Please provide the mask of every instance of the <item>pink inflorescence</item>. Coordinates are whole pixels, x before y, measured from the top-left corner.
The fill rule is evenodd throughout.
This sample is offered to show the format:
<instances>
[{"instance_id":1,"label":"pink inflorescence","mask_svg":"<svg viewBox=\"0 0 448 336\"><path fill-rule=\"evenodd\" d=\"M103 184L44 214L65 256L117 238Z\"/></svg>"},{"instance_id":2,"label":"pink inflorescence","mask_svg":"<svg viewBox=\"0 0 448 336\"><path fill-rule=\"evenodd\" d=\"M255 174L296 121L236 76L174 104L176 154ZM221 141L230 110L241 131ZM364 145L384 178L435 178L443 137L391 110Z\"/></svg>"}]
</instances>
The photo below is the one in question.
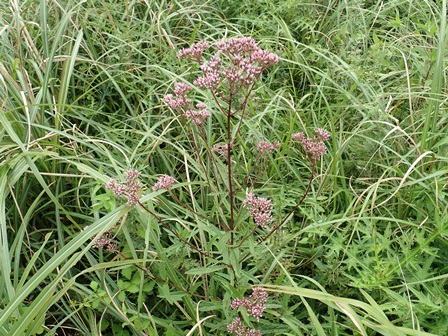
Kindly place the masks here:
<instances>
[{"instance_id":1,"label":"pink inflorescence","mask_svg":"<svg viewBox=\"0 0 448 336\"><path fill-rule=\"evenodd\" d=\"M162 190L167 190L171 189L171 188L175 182L175 178L169 175L163 175L159 177L157 181L152 188L154 192L155 191Z\"/></svg>"},{"instance_id":2,"label":"pink inflorescence","mask_svg":"<svg viewBox=\"0 0 448 336\"><path fill-rule=\"evenodd\" d=\"M211 116L211 113L207 110L206 105L202 103L198 103L196 106L197 110L187 110L184 115L188 118L192 120L193 123L199 126L203 124L205 120Z\"/></svg>"},{"instance_id":3,"label":"pink inflorescence","mask_svg":"<svg viewBox=\"0 0 448 336\"><path fill-rule=\"evenodd\" d=\"M216 52L206 63L201 60L204 51L208 46L208 44L202 43L193 44L190 48L183 49L179 51L179 57L183 58L189 55L200 65L203 74L193 82L195 85L209 89L216 89L223 79L226 79L231 86L247 87L258 79L262 71L279 61L279 57L275 54L258 47L256 41L250 37L244 37L242 38L230 38L216 43Z\"/></svg>"},{"instance_id":4,"label":"pink inflorescence","mask_svg":"<svg viewBox=\"0 0 448 336\"><path fill-rule=\"evenodd\" d=\"M231 308L235 310L241 307L246 308L248 316L256 317L258 321L262 316L262 315L265 310L265 305L267 300L268 294L263 288L258 288L258 287L254 289L252 294L247 298L237 299L239 298L234 299L231 304ZM242 321L240 317L236 317L227 327L229 333L234 333L238 336L262 336L261 331L254 329L250 329L245 326Z\"/></svg>"},{"instance_id":5,"label":"pink inflorescence","mask_svg":"<svg viewBox=\"0 0 448 336\"><path fill-rule=\"evenodd\" d=\"M229 333L234 333L238 336L260 336L262 335L261 331L254 329L250 329L245 326L241 320L242 319L238 317L233 320L231 324L227 325L227 329Z\"/></svg>"},{"instance_id":6,"label":"pink inflorescence","mask_svg":"<svg viewBox=\"0 0 448 336\"><path fill-rule=\"evenodd\" d=\"M208 43L206 42L200 42L192 45L188 48L183 49L179 50L178 55L180 59L190 56L199 62L202 56L204 51L208 48Z\"/></svg>"},{"instance_id":7,"label":"pink inflorescence","mask_svg":"<svg viewBox=\"0 0 448 336\"><path fill-rule=\"evenodd\" d=\"M330 139L330 135L326 130L319 128L318 128L314 130L316 137L323 141L328 141Z\"/></svg>"},{"instance_id":8,"label":"pink inflorescence","mask_svg":"<svg viewBox=\"0 0 448 336\"><path fill-rule=\"evenodd\" d=\"M141 190L142 186L141 182L137 181L141 173L133 169L129 169L126 173L127 178L125 182L120 183L113 179L109 180L106 184L104 188L113 190L114 194L117 196L123 196L127 198L127 206L133 206L139 202L139 194Z\"/></svg>"},{"instance_id":9,"label":"pink inflorescence","mask_svg":"<svg viewBox=\"0 0 448 336\"><path fill-rule=\"evenodd\" d=\"M96 239L92 246L92 247L97 248L105 249L109 252L113 252L117 251L117 247L116 243L112 240L112 236L110 231L106 231L108 232L104 232L100 238ZM89 227L87 226L83 228L83 231L87 229Z\"/></svg>"},{"instance_id":10,"label":"pink inflorescence","mask_svg":"<svg viewBox=\"0 0 448 336\"><path fill-rule=\"evenodd\" d=\"M251 217L253 218L256 225L261 226L266 229L270 223L274 221L272 214L272 200L268 200L268 199L256 196L252 193L248 193L245 200L243 201L243 205L247 208Z\"/></svg>"},{"instance_id":11,"label":"pink inflorescence","mask_svg":"<svg viewBox=\"0 0 448 336\"><path fill-rule=\"evenodd\" d=\"M191 99L187 98L187 93L192 90L192 87L187 84L179 82L174 84L176 85L175 86L174 91L175 95L171 94L168 94L162 99L166 104L175 109L184 108L188 106L192 103Z\"/></svg>"},{"instance_id":12,"label":"pink inflorescence","mask_svg":"<svg viewBox=\"0 0 448 336\"><path fill-rule=\"evenodd\" d=\"M209 89L214 88L218 86L221 80L219 70L220 70L221 60L219 54L215 54L217 55L212 56L209 61L201 65L201 69L204 75L199 77L192 83L195 85Z\"/></svg>"},{"instance_id":13,"label":"pink inflorescence","mask_svg":"<svg viewBox=\"0 0 448 336\"><path fill-rule=\"evenodd\" d=\"M268 294L263 288L256 287L251 295L247 298L238 299L238 298L234 299L231 304L231 309L236 309L239 307L246 307L248 315L257 318L258 321L262 316L265 309L265 305L267 300Z\"/></svg>"},{"instance_id":14,"label":"pink inflorescence","mask_svg":"<svg viewBox=\"0 0 448 336\"><path fill-rule=\"evenodd\" d=\"M292 135L292 139L300 143L307 157L314 162L318 160L321 156L327 153L326 146L325 148L324 141L330 140L330 134L326 131L322 129L315 129L314 134L315 132L315 137L311 138L306 136L303 132L299 132Z\"/></svg>"},{"instance_id":15,"label":"pink inflorescence","mask_svg":"<svg viewBox=\"0 0 448 336\"><path fill-rule=\"evenodd\" d=\"M228 153L228 152L233 146L233 144L228 145L228 144L221 145L217 144L215 144L211 149L212 151L217 153L222 156L227 157Z\"/></svg>"},{"instance_id":16,"label":"pink inflorescence","mask_svg":"<svg viewBox=\"0 0 448 336\"><path fill-rule=\"evenodd\" d=\"M240 38L229 38L216 43L216 48L226 54L235 55L254 52L259 49L254 39L250 37L244 37Z\"/></svg>"},{"instance_id":17,"label":"pink inflorescence","mask_svg":"<svg viewBox=\"0 0 448 336\"><path fill-rule=\"evenodd\" d=\"M211 117L211 114L207 109L206 105L202 103L196 104L196 111L190 107L193 101L187 97L188 92L192 90L191 86L187 84L183 83L176 83L175 85L174 94L168 94L162 99L167 105L176 110L184 117L192 121L196 125L201 126L207 118Z\"/></svg>"},{"instance_id":18,"label":"pink inflorescence","mask_svg":"<svg viewBox=\"0 0 448 336\"><path fill-rule=\"evenodd\" d=\"M273 145L265 141L262 141L258 143L257 148L260 152L271 152L274 150L279 148L280 146L280 142L278 141L276 141Z\"/></svg>"}]
</instances>

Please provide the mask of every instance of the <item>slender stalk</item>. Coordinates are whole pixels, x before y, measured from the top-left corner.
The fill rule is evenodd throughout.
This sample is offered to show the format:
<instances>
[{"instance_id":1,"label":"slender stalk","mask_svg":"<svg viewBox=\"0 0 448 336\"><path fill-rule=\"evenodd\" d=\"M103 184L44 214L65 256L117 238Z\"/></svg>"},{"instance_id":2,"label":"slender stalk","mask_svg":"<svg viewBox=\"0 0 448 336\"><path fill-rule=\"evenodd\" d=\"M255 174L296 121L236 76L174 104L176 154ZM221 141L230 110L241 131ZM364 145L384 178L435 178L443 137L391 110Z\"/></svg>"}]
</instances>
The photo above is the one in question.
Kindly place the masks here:
<instances>
[{"instance_id":1,"label":"slender stalk","mask_svg":"<svg viewBox=\"0 0 448 336\"><path fill-rule=\"evenodd\" d=\"M229 99L227 115L227 162L228 184L228 188L229 202L230 212L229 227L231 231L231 235L229 243L232 245L234 240L234 233L233 231L235 226L234 223L234 202L233 183L231 159L232 136L231 133L231 124L233 92L233 88L231 85L229 93Z\"/></svg>"},{"instance_id":2,"label":"slender stalk","mask_svg":"<svg viewBox=\"0 0 448 336\"><path fill-rule=\"evenodd\" d=\"M245 237L244 237L238 245L233 248L240 248L245 241L254 234L257 228L257 225L254 225L254 227L252 231Z\"/></svg>"},{"instance_id":3,"label":"slender stalk","mask_svg":"<svg viewBox=\"0 0 448 336\"><path fill-rule=\"evenodd\" d=\"M312 159L312 170L308 185L303 196L290 212L286 215L278 225L273 228L269 234L260 240L258 244L262 243L266 240L284 224L287 220L297 209L303 202L307 196L310 190L312 183L314 179L315 167L316 161Z\"/></svg>"},{"instance_id":4,"label":"slender stalk","mask_svg":"<svg viewBox=\"0 0 448 336\"><path fill-rule=\"evenodd\" d=\"M276 226L264 237L258 241L258 245L265 241L284 224L287 220L297 209L303 202L307 196L310 190L312 183L314 179L316 160L311 160L312 166L312 170L308 185L303 196L290 212L284 217L280 223ZM240 247L243 242L249 238L249 236L255 233L255 232L256 227L250 234L243 239L243 241L236 247ZM244 257L239 260L240 263L244 261L250 255L249 251Z\"/></svg>"}]
</instances>

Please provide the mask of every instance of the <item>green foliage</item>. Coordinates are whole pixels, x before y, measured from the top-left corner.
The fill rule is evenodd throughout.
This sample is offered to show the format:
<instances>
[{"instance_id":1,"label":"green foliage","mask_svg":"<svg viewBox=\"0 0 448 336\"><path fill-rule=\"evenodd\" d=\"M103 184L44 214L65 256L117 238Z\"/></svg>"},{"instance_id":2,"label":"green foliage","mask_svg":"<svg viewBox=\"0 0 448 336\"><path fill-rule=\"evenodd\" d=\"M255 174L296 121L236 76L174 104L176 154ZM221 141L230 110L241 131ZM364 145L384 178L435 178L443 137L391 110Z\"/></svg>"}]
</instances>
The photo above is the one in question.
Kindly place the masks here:
<instances>
[{"instance_id":1,"label":"green foliage","mask_svg":"<svg viewBox=\"0 0 448 336\"><path fill-rule=\"evenodd\" d=\"M0 5L0 288L0 335L225 335L227 326L238 313L229 307L233 299L249 295L253 285L261 285L270 292L265 313L259 322L240 311L244 322L268 335L444 335L448 329L447 265L448 245L446 82L446 1L307 1L303 0L249 1L67 1L3 1ZM240 247L229 246L230 233L214 224L227 222L231 205L224 189L209 190L207 182L214 170L226 177L227 165L216 159L216 166L203 168L208 146L225 139L225 118L216 113L205 129L205 140L186 126L161 102L176 81L192 81L197 69L177 58L177 50L202 40L213 42L230 37L253 36L261 46L277 53L282 61L265 73L253 92L237 140L241 145L234 154L235 203L241 205L248 186L273 201L275 218L283 218L304 195L312 169L301 153L291 147L291 133L322 127L332 131L328 152L316 170L316 176L303 203L277 232L261 243L262 229L252 235L253 224L246 210L235 216ZM111 177L121 181L130 166L142 172L140 179L145 185L140 202L170 227L172 232L139 206L131 210L103 186ZM173 193L150 190L161 173L177 177ZM253 148L262 140L283 144L272 156L259 158ZM94 248L94 241L109 231L118 251ZM195 89L195 98L213 105L210 93Z\"/></svg>"}]
</instances>

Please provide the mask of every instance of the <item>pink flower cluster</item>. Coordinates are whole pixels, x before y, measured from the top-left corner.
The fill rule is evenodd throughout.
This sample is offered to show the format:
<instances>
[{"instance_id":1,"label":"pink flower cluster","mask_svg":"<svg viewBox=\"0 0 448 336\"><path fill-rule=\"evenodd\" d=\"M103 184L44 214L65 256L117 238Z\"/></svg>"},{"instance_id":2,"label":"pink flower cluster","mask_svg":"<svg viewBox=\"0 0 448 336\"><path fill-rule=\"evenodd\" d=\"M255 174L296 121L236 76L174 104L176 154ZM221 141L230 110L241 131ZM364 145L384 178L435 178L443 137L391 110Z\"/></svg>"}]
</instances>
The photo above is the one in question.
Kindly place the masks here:
<instances>
[{"instance_id":1,"label":"pink flower cluster","mask_svg":"<svg viewBox=\"0 0 448 336\"><path fill-rule=\"evenodd\" d=\"M261 336L262 334L260 330L252 329L247 328L243 323L241 320L242 319L238 317L233 320L231 324L227 325L227 329L229 333L233 333L233 332L238 336Z\"/></svg>"},{"instance_id":2,"label":"pink flower cluster","mask_svg":"<svg viewBox=\"0 0 448 336\"><path fill-rule=\"evenodd\" d=\"M195 107L199 110L187 110L184 115L188 118L192 120L193 123L199 126L203 124L206 119L211 116L210 112L206 109L206 105L202 103L198 103Z\"/></svg>"},{"instance_id":3,"label":"pink flower cluster","mask_svg":"<svg viewBox=\"0 0 448 336\"><path fill-rule=\"evenodd\" d=\"M306 135L302 132L299 132L292 135L292 139L299 142L305 152L306 156L314 162L319 159L323 155L327 153L327 151L324 142L330 139L330 134L326 131L322 129L315 129L314 134L315 132L315 137L312 138L304 136Z\"/></svg>"},{"instance_id":4,"label":"pink flower cluster","mask_svg":"<svg viewBox=\"0 0 448 336\"><path fill-rule=\"evenodd\" d=\"M228 151L230 149L233 147L233 144L227 145L228 144L223 145L215 144L211 149L212 151L217 153L222 156L227 157Z\"/></svg>"},{"instance_id":5,"label":"pink flower cluster","mask_svg":"<svg viewBox=\"0 0 448 336\"><path fill-rule=\"evenodd\" d=\"M197 78L193 83L194 84L200 87L203 87L208 89L212 89L218 86L221 80L219 72L220 67L221 63L221 60L218 54L211 57L211 58L208 62L201 65L201 69L204 75Z\"/></svg>"},{"instance_id":6,"label":"pink flower cluster","mask_svg":"<svg viewBox=\"0 0 448 336\"><path fill-rule=\"evenodd\" d=\"M261 226L266 229L270 223L274 221L272 214L272 200L268 200L268 199L256 196L252 193L248 193L245 200L243 202L243 206L247 207L250 215L253 218L256 225Z\"/></svg>"},{"instance_id":7,"label":"pink flower cluster","mask_svg":"<svg viewBox=\"0 0 448 336\"><path fill-rule=\"evenodd\" d=\"M230 38L226 40L221 41L216 43L216 49L217 49L227 54L235 56L241 54L248 54L255 51L260 50L256 43L254 39L250 37L243 37L241 38Z\"/></svg>"},{"instance_id":8,"label":"pink flower cluster","mask_svg":"<svg viewBox=\"0 0 448 336\"><path fill-rule=\"evenodd\" d=\"M276 141L273 145L265 141L262 141L258 143L257 148L260 152L271 152L274 150L279 148L280 146L280 142L278 141Z\"/></svg>"},{"instance_id":9,"label":"pink flower cluster","mask_svg":"<svg viewBox=\"0 0 448 336\"><path fill-rule=\"evenodd\" d=\"M117 247L116 243L112 240L112 235L110 231L108 231L103 233L101 237L96 240L93 244L92 247L105 249L109 252L113 252L117 251ZM83 228L83 231L87 229L89 227L87 226Z\"/></svg>"},{"instance_id":10,"label":"pink flower cluster","mask_svg":"<svg viewBox=\"0 0 448 336\"><path fill-rule=\"evenodd\" d=\"M243 307L247 309L247 314L258 319L262 317L262 315L265 310L265 305L267 300L268 294L264 289L258 287L254 289L252 294L247 298L237 299L239 298L234 299L231 304L231 309L238 309L239 307ZM237 317L227 327L229 333L234 333L238 336L261 336L261 331L253 329L248 328L242 323L241 318Z\"/></svg>"},{"instance_id":11,"label":"pink flower cluster","mask_svg":"<svg viewBox=\"0 0 448 336\"><path fill-rule=\"evenodd\" d=\"M250 37L244 37L242 38L230 38L216 43L216 54L211 57L208 62L202 63L201 58L205 49L209 45L205 43L193 44L190 48L182 49L179 53L180 59L190 55L200 66L203 74L193 82L195 85L209 89L216 89L225 77L231 87L247 87L256 81L263 70L279 61L279 57L275 54L258 47L255 40Z\"/></svg>"},{"instance_id":12,"label":"pink flower cluster","mask_svg":"<svg viewBox=\"0 0 448 336\"><path fill-rule=\"evenodd\" d=\"M107 182L105 186L106 189L112 189L116 196L123 196L127 198L127 206L133 206L139 202L139 194L141 190L142 186L141 182L137 181L141 173L133 169L129 169L126 173L127 178L125 182L118 183L116 180L112 179Z\"/></svg>"},{"instance_id":13,"label":"pink flower cluster","mask_svg":"<svg viewBox=\"0 0 448 336\"><path fill-rule=\"evenodd\" d=\"M168 94L161 100L165 103L172 108L178 110L180 114L189 119L196 125L201 126L207 118L211 116L211 113L207 109L205 104L201 103L196 104L197 111L188 107L190 107L193 101L187 97L188 92L192 90L191 86L180 82L175 84L174 94Z\"/></svg>"},{"instance_id":14,"label":"pink flower cluster","mask_svg":"<svg viewBox=\"0 0 448 336\"><path fill-rule=\"evenodd\" d=\"M167 190L171 189L171 188L175 182L175 180L172 176L168 175L163 175L159 177L157 181L152 188L154 192L155 191L162 190Z\"/></svg>"},{"instance_id":15,"label":"pink flower cluster","mask_svg":"<svg viewBox=\"0 0 448 336\"><path fill-rule=\"evenodd\" d=\"M256 287L251 295L247 298L238 299L238 298L234 299L231 304L231 309L236 309L239 307L246 307L248 315L257 318L258 321L262 316L265 309L265 305L267 300L268 294L263 288Z\"/></svg>"},{"instance_id":16,"label":"pink flower cluster","mask_svg":"<svg viewBox=\"0 0 448 336\"><path fill-rule=\"evenodd\" d=\"M181 59L187 56L190 56L199 62L200 62L203 53L208 47L208 43L206 42L200 42L192 45L188 48L179 50L178 55L179 58Z\"/></svg>"},{"instance_id":17,"label":"pink flower cluster","mask_svg":"<svg viewBox=\"0 0 448 336\"><path fill-rule=\"evenodd\" d=\"M187 84L179 82L175 84L175 86L174 90L175 96L172 94L167 94L162 100L168 105L173 108L177 109L189 106L192 102L193 101L186 96L188 92L192 90L192 87Z\"/></svg>"}]
</instances>

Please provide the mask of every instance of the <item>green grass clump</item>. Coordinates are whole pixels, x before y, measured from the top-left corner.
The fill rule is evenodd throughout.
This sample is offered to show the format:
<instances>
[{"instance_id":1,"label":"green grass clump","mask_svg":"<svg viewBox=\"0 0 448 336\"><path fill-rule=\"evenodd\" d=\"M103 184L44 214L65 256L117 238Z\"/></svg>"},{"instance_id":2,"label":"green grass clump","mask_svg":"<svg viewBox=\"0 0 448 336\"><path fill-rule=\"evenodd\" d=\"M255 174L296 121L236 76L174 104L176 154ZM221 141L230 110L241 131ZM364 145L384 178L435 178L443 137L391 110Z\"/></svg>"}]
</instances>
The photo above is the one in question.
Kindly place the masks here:
<instances>
[{"instance_id":1,"label":"green grass clump","mask_svg":"<svg viewBox=\"0 0 448 336\"><path fill-rule=\"evenodd\" d=\"M0 3L0 335L225 335L234 318L239 316L245 327L271 335L445 335L448 329L447 260L448 215L447 176L446 1L310 1L190 0L168 1L10 1ZM253 37L261 48L279 55L279 62L265 70L256 86L245 87L228 101L224 95L192 84L202 70L192 62L178 59L178 50L205 40L211 45L230 37ZM212 113L201 129L182 119L182 114L162 102L179 81L191 85L194 102L204 102ZM314 128L324 128L330 132L326 155L313 162L290 136L301 131L311 136ZM139 202L132 207L104 186L110 179L125 182L130 168L140 172ZM273 201L271 229L257 227L243 203L248 192ZM254 288L262 288L269 294L263 316L258 319L246 308L231 309L233 299L248 298ZM172 189L155 191L151 188L164 173L176 178ZM214 144L235 144L232 154L225 158L210 150ZM268 155L259 155L256 146L261 141L281 144ZM229 102L244 105L244 117L236 113L227 119L225 112ZM98 248L101 237L112 244ZM203 57L209 58L213 50L207 49Z\"/></svg>"}]
</instances>

